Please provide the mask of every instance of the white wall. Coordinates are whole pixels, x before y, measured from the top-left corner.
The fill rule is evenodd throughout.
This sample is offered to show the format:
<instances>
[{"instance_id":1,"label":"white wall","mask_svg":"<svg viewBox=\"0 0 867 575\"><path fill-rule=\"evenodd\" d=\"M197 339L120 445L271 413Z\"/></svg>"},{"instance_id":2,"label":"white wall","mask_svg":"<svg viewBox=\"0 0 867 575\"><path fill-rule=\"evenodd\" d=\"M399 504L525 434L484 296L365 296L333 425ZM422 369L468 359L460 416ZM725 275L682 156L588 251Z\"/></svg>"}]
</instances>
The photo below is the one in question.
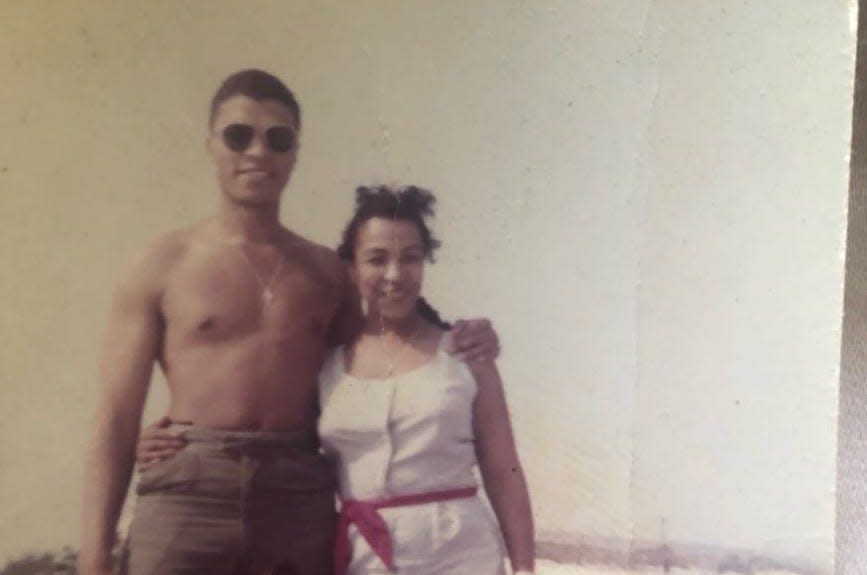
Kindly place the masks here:
<instances>
[{"instance_id":1,"label":"white wall","mask_svg":"<svg viewBox=\"0 0 867 575\"><path fill-rule=\"evenodd\" d=\"M750 10L668 2L655 5L649 24L658 80L648 131L648 165L640 271L636 405L633 507L637 533L658 532L658 517L667 517L669 537L753 547L759 542L770 551L831 556L833 520L838 361L841 317L847 173L853 60L845 3L774 3L753 3Z\"/></svg>"},{"instance_id":2,"label":"white wall","mask_svg":"<svg viewBox=\"0 0 867 575\"><path fill-rule=\"evenodd\" d=\"M0 351L0 471L2 557L77 541L81 453L95 401L98 346L112 284L128 255L155 235L210 213L217 191L202 145L208 100L223 76L247 65L270 69L291 84L304 106L303 154L282 208L287 225L332 246L349 212L354 185L378 181L416 183L434 189L440 200L437 230L445 243L437 264L427 275L427 295L449 316L487 315L494 319L504 344L502 364L541 531L656 539L664 517L668 539L783 550L828 566L833 538L834 439L853 46L845 1L690 2L363 2L253 2L240 10L231 2L103 5L5 4L0 9L0 181L3 347ZM159 413L166 395L161 389L151 398L149 417Z\"/></svg>"}]
</instances>

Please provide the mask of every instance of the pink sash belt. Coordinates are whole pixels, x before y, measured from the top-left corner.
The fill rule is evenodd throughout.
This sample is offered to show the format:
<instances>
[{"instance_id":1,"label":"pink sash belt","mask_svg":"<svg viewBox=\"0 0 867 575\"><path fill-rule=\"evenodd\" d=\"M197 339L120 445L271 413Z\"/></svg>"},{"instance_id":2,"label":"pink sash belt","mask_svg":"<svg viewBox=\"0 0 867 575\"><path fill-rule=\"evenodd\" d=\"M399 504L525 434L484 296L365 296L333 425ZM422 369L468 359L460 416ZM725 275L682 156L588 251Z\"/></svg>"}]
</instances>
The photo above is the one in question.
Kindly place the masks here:
<instances>
[{"instance_id":1,"label":"pink sash belt","mask_svg":"<svg viewBox=\"0 0 867 575\"><path fill-rule=\"evenodd\" d=\"M477 493L477 487L468 487L440 491L396 496L391 498L368 500L346 500L342 501L334 550L334 575L345 575L351 558L348 536L349 525L355 524L359 532L374 552L391 571L395 570L393 554L393 545L388 527L378 510L384 508L408 506L472 497Z\"/></svg>"}]
</instances>

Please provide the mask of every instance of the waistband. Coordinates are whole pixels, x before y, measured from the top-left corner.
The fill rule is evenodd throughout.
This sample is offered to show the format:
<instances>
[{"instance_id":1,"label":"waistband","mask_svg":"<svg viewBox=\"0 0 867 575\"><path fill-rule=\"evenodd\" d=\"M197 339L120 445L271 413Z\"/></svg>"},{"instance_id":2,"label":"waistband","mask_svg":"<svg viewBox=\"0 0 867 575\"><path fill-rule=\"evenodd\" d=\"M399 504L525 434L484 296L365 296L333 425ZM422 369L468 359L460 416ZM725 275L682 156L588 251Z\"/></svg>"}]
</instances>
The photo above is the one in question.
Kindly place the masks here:
<instances>
[{"instance_id":1,"label":"waistband","mask_svg":"<svg viewBox=\"0 0 867 575\"><path fill-rule=\"evenodd\" d=\"M184 422L172 422L167 429L172 432L176 433L190 444L204 444L216 447L247 448L265 448L282 449L287 448L309 450L319 450L318 436L315 429L299 428L295 430L277 431L240 430L203 427Z\"/></svg>"}]
</instances>

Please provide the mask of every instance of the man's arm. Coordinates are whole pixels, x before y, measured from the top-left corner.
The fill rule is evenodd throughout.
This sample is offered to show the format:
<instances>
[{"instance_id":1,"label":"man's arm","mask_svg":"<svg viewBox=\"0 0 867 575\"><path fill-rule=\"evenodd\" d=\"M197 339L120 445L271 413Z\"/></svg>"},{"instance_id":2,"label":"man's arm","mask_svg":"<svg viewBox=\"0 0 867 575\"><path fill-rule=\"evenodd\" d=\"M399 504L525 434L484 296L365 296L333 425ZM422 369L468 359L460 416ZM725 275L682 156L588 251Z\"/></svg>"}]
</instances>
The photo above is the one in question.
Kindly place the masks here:
<instances>
[{"instance_id":1,"label":"man's arm","mask_svg":"<svg viewBox=\"0 0 867 575\"><path fill-rule=\"evenodd\" d=\"M364 319L362 313L360 295L357 288L351 278L342 262L339 267L340 295L340 304L333 320L329 334L328 347L332 347L349 343L359 334L363 326Z\"/></svg>"},{"instance_id":2,"label":"man's arm","mask_svg":"<svg viewBox=\"0 0 867 575\"><path fill-rule=\"evenodd\" d=\"M134 464L136 440L154 361L158 354L162 333L162 322L159 303L160 298L155 279L159 262L148 256L135 265L120 283L113 301L103 351L100 373L101 385L100 398L92 442L88 448L84 478L83 511L83 535L78 571L84 575L111 574L111 553L115 540L116 525L124 502Z\"/></svg>"},{"instance_id":3,"label":"man's arm","mask_svg":"<svg viewBox=\"0 0 867 575\"><path fill-rule=\"evenodd\" d=\"M453 334L450 352L461 357L469 363L488 363L498 359L500 352L499 339L496 332L493 328L490 320L482 318L469 320L459 320L454 323L452 330Z\"/></svg>"}]
</instances>

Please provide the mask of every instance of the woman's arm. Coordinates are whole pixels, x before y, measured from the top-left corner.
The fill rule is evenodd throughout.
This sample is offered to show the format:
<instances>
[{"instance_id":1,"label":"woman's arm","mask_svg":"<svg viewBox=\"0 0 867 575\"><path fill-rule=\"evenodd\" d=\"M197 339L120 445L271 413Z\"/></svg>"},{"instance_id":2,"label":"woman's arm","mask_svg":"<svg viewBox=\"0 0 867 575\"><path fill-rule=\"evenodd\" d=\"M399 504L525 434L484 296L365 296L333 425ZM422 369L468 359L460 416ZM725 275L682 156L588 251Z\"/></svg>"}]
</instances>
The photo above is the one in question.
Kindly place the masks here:
<instances>
[{"instance_id":1,"label":"woman's arm","mask_svg":"<svg viewBox=\"0 0 867 575\"><path fill-rule=\"evenodd\" d=\"M186 446L186 440L167 429L172 421L165 415L158 420L143 428L140 434L136 449L136 463L139 471L144 472L160 462L173 457Z\"/></svg>"},{"instance_id":2,"label":"woman's arm","mask_svg":"<svg viewBox=\"0 0 867 575\"><path fill-rule=\"evenodd\" d=\"M487 495L497 516L508 550L510 560L514 571L532 572L534 568L534 532L531 506L525 478L516 450L507 406L500 376L493 362L474 362L468 364L477 383L478 391L473 408L473 423L476 436L476 452Z\"/></svg>"}]
</instances>

